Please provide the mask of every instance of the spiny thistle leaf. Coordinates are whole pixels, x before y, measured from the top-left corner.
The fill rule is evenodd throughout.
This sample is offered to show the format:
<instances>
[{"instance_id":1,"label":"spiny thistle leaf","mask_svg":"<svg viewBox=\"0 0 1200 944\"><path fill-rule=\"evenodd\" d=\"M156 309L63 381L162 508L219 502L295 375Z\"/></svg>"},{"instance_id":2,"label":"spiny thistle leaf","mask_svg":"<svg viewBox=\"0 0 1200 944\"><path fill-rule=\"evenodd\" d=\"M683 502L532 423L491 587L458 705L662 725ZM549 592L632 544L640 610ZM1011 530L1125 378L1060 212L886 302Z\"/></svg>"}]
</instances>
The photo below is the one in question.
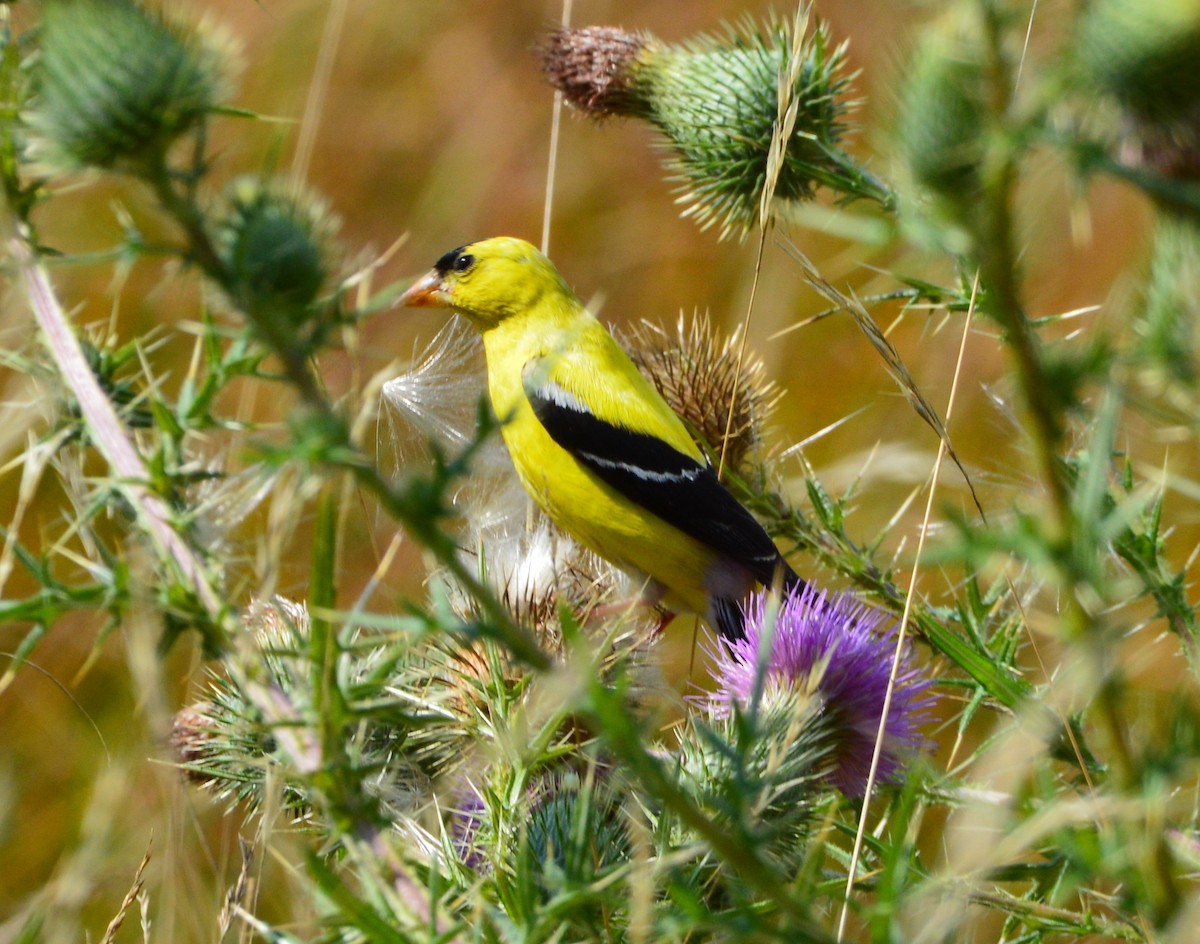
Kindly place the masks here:
<instances>
[{"instance_id":1,"label":"spiny thistle leaf","mask_svg":"<svg viewBox=\"0 0 1200 944\"><path fill-rule=\"evenodd\" d=\"M780 113L779 91L793 64L793 25L775 18L760 27L747 18L721 35L701 35L681 44L666 44L647 34L634 34L610 27L561 28L547 37L541 50L544 73L569 103L597 120L616 115L645 119L663 133L672 154L667 163L679 185L679 201L702 228L719 225L722 238L736 232L743 237L759 220L764 193L774 176L771 165L772 143ZM821 185L839 192L844 199L867 198L886 204L891 200L879 183L853 164L840 147L851 105L845 98L851 78L845 71L845 44L832 46L827 26L820 24L804 42L787 96L798 108L774 185L774 196L786 200L808 200Z\"/></svg>"},{"instance_id":2,"label":"spiny thistle leaf","mask_svg":"<svg viewBox=\"0 0 1200 944\"><path fill-rule=\"evenodd\" d=\"M38 102L28 120L40 137L42 156L49 164L69 169L86 166L133 171L161 157L172 141L201 122L219 103L225 91L225 59L214 43L131 0L49 0L44 4L41 57L38 70Z\"/></svg>"}]
</instances>

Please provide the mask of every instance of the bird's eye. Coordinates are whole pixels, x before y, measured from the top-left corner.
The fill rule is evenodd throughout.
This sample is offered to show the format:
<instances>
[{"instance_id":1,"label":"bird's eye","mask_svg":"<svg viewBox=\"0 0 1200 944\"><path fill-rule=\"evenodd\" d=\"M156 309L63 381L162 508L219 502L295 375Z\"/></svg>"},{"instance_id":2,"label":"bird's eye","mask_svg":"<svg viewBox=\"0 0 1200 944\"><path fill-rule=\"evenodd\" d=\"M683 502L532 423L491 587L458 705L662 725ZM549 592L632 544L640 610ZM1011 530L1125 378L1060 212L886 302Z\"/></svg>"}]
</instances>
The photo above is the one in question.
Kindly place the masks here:
<instances>
[{"instance_id":1,"label":"bird's eye","mask_svg":"<svg viewBox=\"0 0 1200 944\"><path fill-rule=\"evenodd\" d=\"M453 269L457 272L465 272L475 263L475 256L465 253L458 256L453 263Z\"/></svg>"}]
</instances>

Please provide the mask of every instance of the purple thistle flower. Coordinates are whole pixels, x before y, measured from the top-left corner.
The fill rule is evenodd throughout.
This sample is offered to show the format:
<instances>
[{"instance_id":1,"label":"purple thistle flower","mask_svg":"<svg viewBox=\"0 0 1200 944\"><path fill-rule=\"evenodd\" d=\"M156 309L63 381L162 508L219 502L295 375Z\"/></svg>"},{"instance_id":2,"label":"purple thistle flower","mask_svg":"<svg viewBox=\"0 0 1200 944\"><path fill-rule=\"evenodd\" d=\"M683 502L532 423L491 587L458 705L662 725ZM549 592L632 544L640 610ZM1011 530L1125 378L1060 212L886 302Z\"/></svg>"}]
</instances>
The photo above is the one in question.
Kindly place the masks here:
<instances>
[{"instance_id":1,"label":"purple thistle flower","mask_svg":"<svg viewBox=\"0 0 1200 944\"><path fill-rule=\"evenodd\" d=\"M476 788L468 783L464 783L456 792L456 800L450 816L450 838L453 846L462 861L468 868L479 871L487 867L487 860L479 847L478 835L486 809L485 801Z\"/></svg>"},{"instance_id":2,"label":"purple thistle flower","mask_svg":"<svg viewBox=\"0 0 1200 944\"><path fill-rule=\"evenodd\" d=\"M866 785L895 650L895 627L878 631L886 616L850 595L817 591L811 584L780 601L759 694L760 708L768 710L790 691L819 696L819 723L827 725L832 743L828 780L846 796L861 796ZM898 667L877 777L882 783L898 780L906 757L927 746L920 729L934 701L930 680L922 677L906 652ZM777 605L768 592L755 594L746 609L746 637L723 647L716 657L718 689L708 697L709 710L715 717L726 717L734 707L747 708L759 683L759 660L767 616Z\"/></svg>"}]
</instances>

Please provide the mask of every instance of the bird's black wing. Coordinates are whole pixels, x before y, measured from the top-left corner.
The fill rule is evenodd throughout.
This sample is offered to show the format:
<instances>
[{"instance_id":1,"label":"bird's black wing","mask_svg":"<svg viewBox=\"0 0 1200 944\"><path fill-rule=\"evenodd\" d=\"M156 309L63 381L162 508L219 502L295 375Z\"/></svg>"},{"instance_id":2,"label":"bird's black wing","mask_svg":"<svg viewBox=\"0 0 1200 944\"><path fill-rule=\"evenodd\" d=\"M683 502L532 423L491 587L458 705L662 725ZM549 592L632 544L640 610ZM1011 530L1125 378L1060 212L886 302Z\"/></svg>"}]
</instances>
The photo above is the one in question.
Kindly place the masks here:
<instances>
[{"instance_id":1,"label":"bird's black wing","mask_svg":"<svg viewBox=\"0 0 1200 944\"><path fill-rule=\"evenodd\" d=\"M771 586L781 570L786 588L800 582L761 525L721 483L713 470L654 436L620 427L596 417L576 396L550 380L531 385L528 373L525 391L535 415L552 439L606 484L631 501L718 553L744 567L758 582Z\"/></svg>"}]
</instances>

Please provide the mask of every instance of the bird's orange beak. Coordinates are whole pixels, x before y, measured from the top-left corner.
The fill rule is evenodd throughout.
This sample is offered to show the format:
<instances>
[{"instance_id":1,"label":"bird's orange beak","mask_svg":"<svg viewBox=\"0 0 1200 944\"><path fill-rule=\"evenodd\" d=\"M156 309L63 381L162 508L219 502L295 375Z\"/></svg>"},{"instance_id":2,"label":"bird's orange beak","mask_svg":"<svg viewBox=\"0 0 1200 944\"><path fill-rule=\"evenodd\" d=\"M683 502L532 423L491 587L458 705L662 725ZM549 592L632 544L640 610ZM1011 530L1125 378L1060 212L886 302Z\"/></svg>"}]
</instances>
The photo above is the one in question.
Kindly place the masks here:
<instances>
[{"instance_id":1,"label":"bird's orange beak","mask_svg":"<svg viewBox=\"0 0 1200 944\"><path fill-rule=\"evenodd\" d=\"M442 276L435 268L417 280L398 300L397 305L412 307L448 307L451 303L447 292L442 289Z\"/></svg>"}]
</instances>

